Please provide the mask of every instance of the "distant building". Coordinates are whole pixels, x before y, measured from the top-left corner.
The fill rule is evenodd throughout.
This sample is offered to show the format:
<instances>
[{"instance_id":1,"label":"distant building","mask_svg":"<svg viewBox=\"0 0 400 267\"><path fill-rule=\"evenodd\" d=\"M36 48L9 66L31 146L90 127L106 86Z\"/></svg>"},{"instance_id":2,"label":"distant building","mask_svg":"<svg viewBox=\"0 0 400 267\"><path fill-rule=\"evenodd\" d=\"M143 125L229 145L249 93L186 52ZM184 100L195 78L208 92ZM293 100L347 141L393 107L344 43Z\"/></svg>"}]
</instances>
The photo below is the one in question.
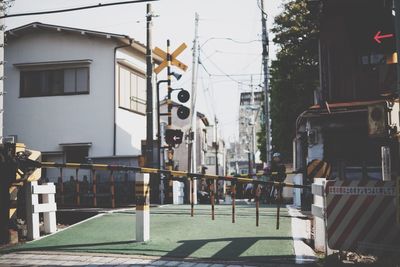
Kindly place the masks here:
<instances>
[{"instance_id":1,"label":"distant building","mask_svg":"<svg viewBox=\"0 0 400 267\"><path fill-rule=\"evenodd\" d=\"M218 136L218 140L215 140L215 131L213 125L210 129L208 137L211 141L212 142L207 144L207 150L205 156L205 167L207 168L206 173L213 174L217 174L216 168L217 160L218 158L218 174L221 175L225 175L226 173L226 152L225 143L223 139L219 137ZM216 150L216 144L218 145Z\"/></svg>"},{"instance_id":2,"label":"distant building","mask_svg":"<svg viewBox=\"0 0 400 267\"><path fill-rule=\"evenodd\" d=\"M261 124L264 118L262 110L263 100L263 91L254 91L252 92L242 92L240 95L239 118L239 140L238 144L234 144L230 151L230 152L235 154L231 158L230 165L234 160L236 167L235 171L242 175L250 173L249 170L249 158L250 160L250 165L252 169L252 173L255 173L257 169L255 165L260 165L259 152L257 146L257 133L261 131ZM237 164L239 162L242 164Z\"/></svg>"},{"instance_id":3,"label":"distant building","mask_svg":"<svg viewBox=\"0 0 400 267\"><path fill-rule=\"evenodd\" d=\"M215 141L215 129L214 125L210 125L208 118L202 112L196 112L196 139L194 148L195 150L195 154L196 170L193 172L200 173L204 172L210 174L216 174L216 156L214 143ZM182 120L177 117L177 103L173 102L174 106L172 110L172 128L182 130L184 134L184 139L182 143L174 149L174 168L181 171L188 171L188 160L189 156L188 151L187 136L190 125L190 117L186 119ZM225 152L225 145L222 139L219 137L218 162L219 175L225 174L226 167ZM175 201L175 204L180 204L185 201L189 202L189 184L180 183L175 181L173 185L175 192L181 190L182 195L180 200ZM161 103L160 113L167 113L167 108L166 102L164 99ZM166 126L167 120L167 116L161 116L160 122ZM197 189L201 190L201 181L197 180L198 184ZM165 145L164 140L162 140L162 144ZM169 185L172 186L172 181Z\"/></svg>"},{"instance_id":4,"label":"distant building","mask_svg":"<svg viewBox=\"0 0 400 267\"><path fill-rule=\"evenodd\" d=\"M247 175L248 173L249 168L248 155L245 153L240 153L241 149L241 146L239 142L231 142L228 147L226 151L227 159L227 173L230 175Z\"/></svg>"}]
</instances>

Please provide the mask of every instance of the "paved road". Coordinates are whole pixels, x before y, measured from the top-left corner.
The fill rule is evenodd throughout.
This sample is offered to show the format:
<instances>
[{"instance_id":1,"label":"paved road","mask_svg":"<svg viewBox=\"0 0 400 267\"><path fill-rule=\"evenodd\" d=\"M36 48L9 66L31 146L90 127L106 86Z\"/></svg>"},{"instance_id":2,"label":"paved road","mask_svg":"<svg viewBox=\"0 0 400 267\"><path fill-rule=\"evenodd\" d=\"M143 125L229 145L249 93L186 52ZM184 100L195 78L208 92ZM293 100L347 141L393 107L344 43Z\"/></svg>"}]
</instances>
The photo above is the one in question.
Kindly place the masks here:
<instances>
[{"instance_id":1,"label":"paved road","mask_svg":"<svg viewBox=\"0 0 400 267\"><path fill-rule=\"evenodd\" d=\"M216 263L224 263L218 266L228 266L233 264L261 266L291 266L299 261L299 253L305 261L312 262L307 252L299 248L298 244L303 243L299 235L297 239L295 234L292 230L299 227L302 220L294 221L287 209L282 208L280 224L280 229L276 231L276 208L271 206L263 206L260 210L260 227L255 227L255 210L253 205L238 205L236 213L236 223L231 224L231 207L226 205L217 205L216 210L216 217L214 221L210 218L210 205L200 205L195 207L195 217L190 217L189 206L167 206L151 209L151 240L145 243L135 242L135 215L134 210L104 214L39 240L16 246L0 251L7 254L0 256L0 265L19 264L24 266L29 265L64 265L93 266L101 264L112 266L117 264L139 266L146 265L169 266L210 266Z\"/></svg>"},{"instance_id":2,"label":"paved road","mask_svg":"<svg viewBox=\"0 0 400 267\"><path fill-rule=\"evenodd\" d=\"M266 266L291 267L295 265L291 264L275 264L243 265L239 264L236 262L219 262L214 261L210 262L204 261L193 261L177 259L168 259L157 257L142 257L125 255L105 254L81 253L53 252L51 251L37 251L33 252L20 252L7 254L0 256L0 266L78 266L149 266L158 267L163 266L196 267L217 267L262 266Z\"/></svg>"}]
</instances>

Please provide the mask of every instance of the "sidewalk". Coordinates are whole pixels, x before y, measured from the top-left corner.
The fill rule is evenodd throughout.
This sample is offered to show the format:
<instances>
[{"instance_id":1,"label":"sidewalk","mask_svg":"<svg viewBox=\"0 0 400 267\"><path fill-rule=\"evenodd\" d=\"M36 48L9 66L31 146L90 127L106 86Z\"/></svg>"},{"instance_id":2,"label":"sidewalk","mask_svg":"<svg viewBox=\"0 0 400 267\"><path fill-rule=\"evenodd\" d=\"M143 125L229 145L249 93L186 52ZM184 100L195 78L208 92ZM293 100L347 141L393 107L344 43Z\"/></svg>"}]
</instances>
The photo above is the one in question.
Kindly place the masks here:
<instances>
[{"instance_id":1,"label":"sidewalk","mask_svg":"<svg viewBox=\"0 0 400 267\"><path fill-rule=\"evenodd\" d=\"M235 262L208 261L173 259L167 259L159 257L134 256L109 254L85 253L53 252L55 251L40 251L35 252L24 252L12 253L0 256L0 266L67 266L121 266L147 266L158 267L162 266L195 267L237 267L241 266L245 267L256 266L263 266L270 267L274 266L281 267L293 267L293 264L271 264L265 263L257 265L251 264L245 265Z\"/></svg>"}]
</instances>

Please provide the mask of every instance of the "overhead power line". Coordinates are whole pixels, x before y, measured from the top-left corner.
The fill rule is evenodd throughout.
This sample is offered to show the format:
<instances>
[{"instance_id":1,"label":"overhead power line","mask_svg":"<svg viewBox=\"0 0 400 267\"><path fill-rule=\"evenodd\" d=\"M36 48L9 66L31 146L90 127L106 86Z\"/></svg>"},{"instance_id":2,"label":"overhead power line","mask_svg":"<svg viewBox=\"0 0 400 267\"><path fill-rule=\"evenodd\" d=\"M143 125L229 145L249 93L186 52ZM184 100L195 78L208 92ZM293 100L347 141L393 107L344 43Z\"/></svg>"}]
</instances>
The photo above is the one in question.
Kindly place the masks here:
<instances>
[{"instance_id":1,"label":"overhead power line","mask_svg":"<svg viewBox=\"0 0 400 267\"><path fill-rule=\"evenodd\" d=\"M12 14L8 14L1 16L0 15L0 19L3 18L17 17L24 16L44 15L47 14L62 13L76 11L90 9L105 7L120 5L131 4L159 1L160 0L136 0L132 1L127 1L108 3L103 3L105 4L100 3L96 5L83 6L79 7L63 9L53 10L44 11L32 12L20 13Z\"/></svg>"},{"instance_id":2,"label":"overhead power line","mask_svg":"<svg viewBox=\"0 0 400 267\"><path fill-rule=\"evenodd\" d=\"M242 44L247 44L255 42L259 42L263 40L257 40L259 39L254 40L244 41L237 40L229 37L212 37L210 38L209 38L205 41L203 43L200 47L201 48L207 43L212 40L224 40L231 41L235 43Z\"/></svg>"},{"instance_id":3,"label":"overhead power line","mask_svg":"<svg viewBox=\"0 0 400 267\"><path fill-rule=\"evenodd\" d=\"M260 73L245 73L241 74L208 74L211 76L219 77L223 76L221 77L228 76L261 76L264 74Z\"/></svg>"},{"instance_id":4,"label":"overhead power line","mask_svg":"<svg viewBox=\"0 0 400 267\"><path fill-rule=\"evenodd\" d=\"M248 86L251 86L251 84L247 83L245 83L232 77L234 75L231 75L222 70L217 64L208 57L207 56L207 60L221 73L221 76L224 76L237 83L240 84ZM203 63L200 59L200 64L202 65L204 70L208 73L210 77L214 75L210 73L203 64ZM200 48L200 51L204 54L206 55L203 50L203 49Z\"/></svg>"}]
</instances>

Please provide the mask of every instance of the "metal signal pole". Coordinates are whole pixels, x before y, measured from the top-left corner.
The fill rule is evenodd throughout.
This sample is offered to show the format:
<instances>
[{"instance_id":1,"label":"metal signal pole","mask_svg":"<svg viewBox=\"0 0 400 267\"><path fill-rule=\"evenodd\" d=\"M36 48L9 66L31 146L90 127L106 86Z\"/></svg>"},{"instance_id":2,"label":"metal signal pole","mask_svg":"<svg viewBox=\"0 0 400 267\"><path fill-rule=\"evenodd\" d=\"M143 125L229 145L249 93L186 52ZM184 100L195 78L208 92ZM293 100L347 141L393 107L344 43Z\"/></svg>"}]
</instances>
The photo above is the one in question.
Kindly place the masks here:
<instances>
[{"instance_id":1,"label":"metal signal pole","mask_svg":"<svg viewBox=\"0 0 400 267\"><path fill-rule=\"evenodd\" d=\"M152 28L151 30L152 22L152 15L151 4L147 3L147 12L146 17L147 25L146 23L147 28L146 59L146 96L147 94L146 101L146 120L147 124L146 139L146 163L147 167L154 167L153 152L153 96L152 75L153 71L152 58L152 48L151 50L152 42Z\"/></svg>"},{"instance_id":2,"label":"metal signal pole","mask_svg":"<svg viewBox=\"0 0 400 267\"><path fill-rule=\"evenodd\" d=\"M265 135L266 141L266 160L267 164L271 159L270 142L270 132L271 134L270 125L269 100L269 72L268 68L269 50L269 42L267 28L267 15L264 10L264 0L256 0L261 2L261 6L262 28L262 53L263 61L264 83L264 99L265 117L266 137Z\"/></svg>"}]
</instances>

